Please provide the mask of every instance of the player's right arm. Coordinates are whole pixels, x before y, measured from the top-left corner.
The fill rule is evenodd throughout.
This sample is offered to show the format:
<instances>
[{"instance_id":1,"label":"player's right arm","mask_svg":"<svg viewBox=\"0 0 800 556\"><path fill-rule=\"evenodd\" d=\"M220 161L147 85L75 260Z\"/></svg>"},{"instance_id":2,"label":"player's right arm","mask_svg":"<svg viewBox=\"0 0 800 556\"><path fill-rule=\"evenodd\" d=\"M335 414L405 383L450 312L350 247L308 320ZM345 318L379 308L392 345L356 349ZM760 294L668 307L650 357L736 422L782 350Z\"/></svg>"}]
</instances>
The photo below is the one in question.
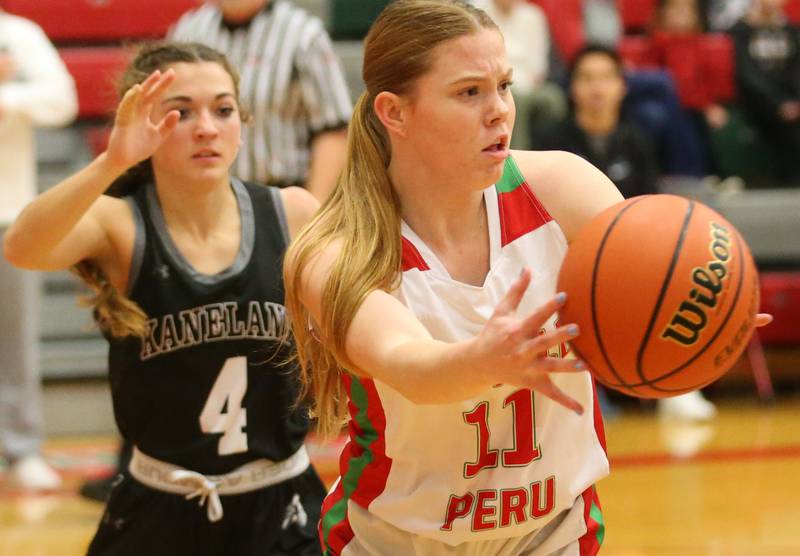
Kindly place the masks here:
<instances>
[{"instance_id":1,"label":"player's right arm","mask_svg":"<svg viewBox=\"0 0 800 556\"><path fill-rule=\"evenodd\" d=\"M177 123L179 114L172 112L157 123L150 122L150 112L156 99L174 79L174 72L155 72L140 85L135 86L126 93L118 110L108 149L87 166L39 196L24 209L4 237L3 247L6 258L14 265L32 270L56 270L66 268L84 259L96 260L103 270L113 275L118 261L120 228L128 227L132 239L132 217L124 201L102 196L110 184L129 168L152 154Z\"/></svg>"},{"instance_id":2,"label":"player's right arm","mask_svg":"<svg viewBox=\"0 0 800 556\"><path fill-rule=\"evenodd\" d=\"M586 370L575 360L544 357L548 348L573 338L577 333L577 328L566 326L540 336L539 331L545 321L565 302L562 297L556 297L530 315L517 317L516 310L530 281L530 272L526 270L509 290L479 335L462 342L445 342L434 339L413 313L396 298L387 292L378 289L368 293L356 312L346 333L345 348L349 368L380 380L417 404L440 404L456 402L476 396L495 384L501 383L534 389L577 412L582 412L581 406L552 383L550 373ZM342 246L335 241L318 254L302 272L300 298L316 322L322 322L322 293Z\"/></svg>"}]
</instances>

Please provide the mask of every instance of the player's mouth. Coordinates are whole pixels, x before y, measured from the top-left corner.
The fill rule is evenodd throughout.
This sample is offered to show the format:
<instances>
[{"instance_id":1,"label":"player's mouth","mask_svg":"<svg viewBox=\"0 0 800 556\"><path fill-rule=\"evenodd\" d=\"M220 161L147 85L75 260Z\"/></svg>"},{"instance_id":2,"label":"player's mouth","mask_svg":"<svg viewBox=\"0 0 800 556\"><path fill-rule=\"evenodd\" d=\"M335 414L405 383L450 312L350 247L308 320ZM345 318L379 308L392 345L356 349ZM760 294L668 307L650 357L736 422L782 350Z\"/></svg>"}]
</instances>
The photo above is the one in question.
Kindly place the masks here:
<instances>
[{"instance_id":1,"label":"player's mouth","mask_svg":"<svg viewBox=\"0 0 800 556\"><path fill-rule=\"evenodd\" d=\"M201 160L213 160L218 159L222 156L218 152L211 149L203 149L198 151L192 155L192 159Z\"/></svg>"},{"instance_id":2,"label":"player's mouth","mask_svg":"<svg viewBox=\"0 0 800 556\"><path fill-rule=\"evenodd\" d=\"M509 147L508 149L509 136L505 134L496 138L495 141L483 149L482 152L490 156L502 159L509 157Z\"/></svg>"}]
</instances>

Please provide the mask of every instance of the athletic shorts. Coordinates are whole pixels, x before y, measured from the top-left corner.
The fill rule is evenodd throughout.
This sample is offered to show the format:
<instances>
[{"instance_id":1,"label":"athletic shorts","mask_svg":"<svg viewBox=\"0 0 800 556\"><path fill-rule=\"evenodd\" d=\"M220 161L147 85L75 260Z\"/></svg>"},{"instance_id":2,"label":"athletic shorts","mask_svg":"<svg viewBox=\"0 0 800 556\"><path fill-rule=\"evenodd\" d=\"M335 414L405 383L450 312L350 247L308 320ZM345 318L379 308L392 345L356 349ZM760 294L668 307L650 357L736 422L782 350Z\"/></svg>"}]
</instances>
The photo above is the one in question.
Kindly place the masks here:
<instances>
[{"instance_id":1,"label":"athletic shorts","mask_svg":"<svg viewBox=\"0 0 800 556\"><path fill-rule=\"evenodd\" d=\"M546 525L523 536L481 541L466 542L453 546L399 529L375 516L351 501L348 505L348 518L353 537L342 549L327 546L325 556L535 556L595 556L599 551L604 535L604 526L595 487L591 487L577 498L571 508L563 511Z\"/></svg>"},{"instance_id":2,"label":"athletic shorts","mask_svg":"<svg viewBox=\"0 0 800 556\"><path fill-rule=\"evenodd\" d=\"M255 556L318 556L322 553L316 530L325 489L312 466L296 477L274 485L241 494L219 496L225 513L218 522L210 522L206 509L198 504L198 499L186 500L183 495L163 492L144 485L133 479L127 471L119 475L112 490L98 529L88 549L88 556Z\"/></svg>"}]
</instances>

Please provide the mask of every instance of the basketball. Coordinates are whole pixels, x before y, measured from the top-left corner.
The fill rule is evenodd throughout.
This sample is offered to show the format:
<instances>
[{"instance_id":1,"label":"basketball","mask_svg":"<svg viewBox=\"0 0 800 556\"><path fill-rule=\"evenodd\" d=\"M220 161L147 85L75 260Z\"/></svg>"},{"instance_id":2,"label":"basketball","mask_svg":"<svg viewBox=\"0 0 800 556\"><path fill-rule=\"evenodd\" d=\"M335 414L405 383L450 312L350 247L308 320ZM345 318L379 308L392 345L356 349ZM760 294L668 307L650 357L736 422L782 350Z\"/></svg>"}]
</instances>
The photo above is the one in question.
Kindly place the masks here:
<instances>
[{"instance_id":1,"label":"basketball","mask_svg":"<svg viewBox=\"0 0 800 556\"><path fill-rule=\"evenodd\" d=\"M568 250L558 278L558 289L569 295L558 319L563 323L578 323L582 333L570 343L577 357L582 358L598 381L609 387L635 397L656 398L674 396L704 387L724 374L736 361L747 345L752 334L759 303L758 276L748 246L734 227L719 214L702 203L678 196L658 194L632 198L606 209L580 230Z\"/></svg>"}]
</instances>

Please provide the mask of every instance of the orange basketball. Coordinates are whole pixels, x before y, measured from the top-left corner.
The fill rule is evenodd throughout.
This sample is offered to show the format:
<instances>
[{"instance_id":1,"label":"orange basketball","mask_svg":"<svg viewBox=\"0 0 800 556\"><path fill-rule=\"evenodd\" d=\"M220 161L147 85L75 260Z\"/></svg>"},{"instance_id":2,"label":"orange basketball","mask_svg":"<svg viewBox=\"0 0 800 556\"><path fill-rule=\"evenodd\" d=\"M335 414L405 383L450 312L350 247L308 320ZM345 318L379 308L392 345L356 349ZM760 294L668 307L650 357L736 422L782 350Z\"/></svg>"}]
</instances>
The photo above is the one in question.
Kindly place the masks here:
<instances>
[{"instance_id":1,"label":"orange basketball","mask_svg":"<svg viewBox=\"0 0 800 556\"><path fill-rule=\"evenodd\" d=\"M648 195L629 199L605 210L581 229L569 248L559 275L558 288L568 294L567 302L560 312L560 322L579 324L582 333L571 344L578 357L582 358L598 380L607 386L636 397L655 398L673 396L700 388L716 380L730 368L748 344L759 305L758 277L748 246L734 227L715 211L696 201L672 195Z\"/></svg>"}]
</instances>

